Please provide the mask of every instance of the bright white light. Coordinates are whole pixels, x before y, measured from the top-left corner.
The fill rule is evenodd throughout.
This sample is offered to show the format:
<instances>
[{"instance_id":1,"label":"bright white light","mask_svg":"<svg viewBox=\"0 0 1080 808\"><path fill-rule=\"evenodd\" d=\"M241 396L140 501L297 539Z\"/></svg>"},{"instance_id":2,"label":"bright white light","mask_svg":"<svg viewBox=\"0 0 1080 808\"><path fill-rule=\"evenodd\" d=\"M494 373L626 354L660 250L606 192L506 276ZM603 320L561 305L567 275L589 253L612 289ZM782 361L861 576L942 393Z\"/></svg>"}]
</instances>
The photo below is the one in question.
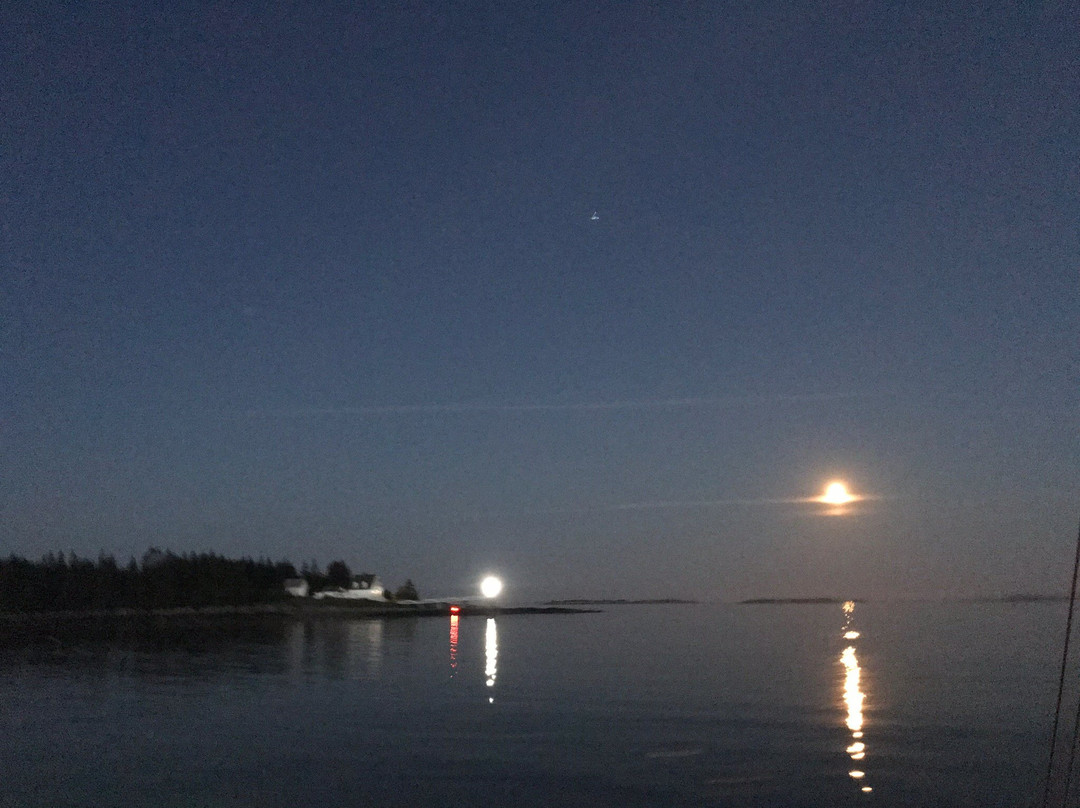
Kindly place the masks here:
<instances>
[{"instance_id":1,"label":"bright white light","mask_svg":"<svg viewBox=\"0 0 1080 808\"><path fill-rule=\"evenodd\" d=\"M480 585L481 592L485 598L494 598L498 596L502 590L503 585L501 580L493 576L489 576L484 578Z\"/></svg>"}]
</instances>

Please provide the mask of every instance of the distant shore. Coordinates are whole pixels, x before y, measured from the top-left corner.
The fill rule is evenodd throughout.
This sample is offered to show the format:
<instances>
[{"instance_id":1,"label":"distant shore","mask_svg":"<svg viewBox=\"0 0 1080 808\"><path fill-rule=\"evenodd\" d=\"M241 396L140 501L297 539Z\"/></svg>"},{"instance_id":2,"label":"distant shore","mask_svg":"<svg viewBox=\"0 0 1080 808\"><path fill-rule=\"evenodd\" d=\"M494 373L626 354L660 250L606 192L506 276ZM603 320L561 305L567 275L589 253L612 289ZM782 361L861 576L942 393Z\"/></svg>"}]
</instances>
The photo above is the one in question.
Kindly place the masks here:
<instances>
[{"instance_id":1,"label":"distant shore","mask_svg":"<svg viewBox=\"0 0 1080 808\"><path fill-rule=\"evenodd\" d=\"M936 599L917 599L917 602L971 603L995 603L1018 604L1069 601L1068 595L1020 594L997 596L955 597ZM859 598L841 598L820 597L816 598L754 598L737 601L735 605L838 605L848 602L859 604L867 601Z\"/></svg>"},{"instance_id":2,"label":"distant shore","mask_svg":"<svg viewBox=\"0 0 1080 808\"><path fill-rule=\"evenodd\" d=\"M839 605L847 602L860 603L864 601L857 599L849 599L839 598L819 597L817 598L755 598L738 601L738 605Z\"/></svg>"},{"instance_id":3,"label":"distant shore","mask_svg":"<svg viewBox=\"0 0 1080 808\"><path fill-rule=\"evenodd\" d=\"M591 599L577 598L545 601L545 606L560 606L609 605L663 605L672 604L676 605L699 604L698 600L672 598L652 599Z\"/></svg>"},{"instance_id":4,"label":"distant shore","mask_svg":"<svg viewBox=\"0 0 1080 808\"><path fill-rule=\"evenodd\" d=\"M448 603L423 603L394 602L381 603L366 601L329 603L314 601L313 602L260 604L236 606L141 609L127 608L104 610L13 612L0 612L0 623L25 623L76 620L162 618L271 615L302 617L380 617L447 616L453 613L462 616L480 615L485 616L516 614L565 614L594 613L600 610L573 608L548 604L537 606L504 606L475 603L464 603L452 606Z\"/></svg>"}]
</instances>

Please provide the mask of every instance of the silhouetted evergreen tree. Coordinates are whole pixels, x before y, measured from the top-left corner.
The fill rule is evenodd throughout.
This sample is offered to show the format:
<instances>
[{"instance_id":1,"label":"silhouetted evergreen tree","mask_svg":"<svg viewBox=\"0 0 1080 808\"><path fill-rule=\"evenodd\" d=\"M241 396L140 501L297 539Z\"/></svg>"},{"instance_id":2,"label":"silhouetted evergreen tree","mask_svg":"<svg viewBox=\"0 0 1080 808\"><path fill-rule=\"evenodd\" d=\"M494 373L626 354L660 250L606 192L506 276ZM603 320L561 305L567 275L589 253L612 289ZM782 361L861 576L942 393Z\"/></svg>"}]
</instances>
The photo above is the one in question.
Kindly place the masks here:
<instances>
[{"instance_id":1,"label":"silhouetted evergreen tree","mask_svg":"<svg viewBox=\"0 0 1080 808\"><path fill-rule=\"evenodd\" d=\"M228 559L211 553L178 555L153 548L144 555L141 567L134 559L121 569L113 557L101 554L96 562L78 557L74 552L68 555L48 553L37 563L15 556L0 560L0 611L87 610L93 609L198 607L240 605L271 602L286 598L283 581L295 575L295 569L288 561L272 562L268 559Z\"/></svg>"},{"instance_id":2,"label":"silhouetted evergreen tree","mask_svg":"<svg viewBox=\"0 0 1080 808\"><path fill-rule=\"evenodd\" d=\"M352 579L351 571L347 564L341 560L335 560L328 565L326 576L330 585L345 588L350 586Z\"/></svg>"},{"instance_id":3,"label":"silhouetted evergreen tree","mask_svg":"<svg viewBox=\"0 0 1080 808\"><path fill-rule=\"evenodd\" d=\"M419 600L419 595L415 586L411 580L407 580L403 585L396 590L395 595L395 600Z\"/></svg>"}]
</instances>

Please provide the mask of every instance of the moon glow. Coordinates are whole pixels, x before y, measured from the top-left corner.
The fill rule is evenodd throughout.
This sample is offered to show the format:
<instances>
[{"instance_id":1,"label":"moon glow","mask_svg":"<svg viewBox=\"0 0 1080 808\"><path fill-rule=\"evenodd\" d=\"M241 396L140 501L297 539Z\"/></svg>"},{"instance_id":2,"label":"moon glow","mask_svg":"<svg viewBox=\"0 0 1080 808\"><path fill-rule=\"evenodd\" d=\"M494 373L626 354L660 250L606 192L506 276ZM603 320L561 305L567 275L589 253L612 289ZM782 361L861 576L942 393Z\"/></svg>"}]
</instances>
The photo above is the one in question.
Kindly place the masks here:
<instances>
[{"instance_id":1,"label":"moon glow","mask_svg":"<svg viewBox=\"0 0 1080 808\"><path fill-rule=\"evenodd\" d=\"M837 506L841 506L856 501L857 498L850 494L845 483L838 481L834 481L827 484L824 495L818 500L822 503Z\"/></svg>"},{"instance_id":2,"label":"moon glow","mask_svg":"<svg viewBox=\"0 0 1080 808\"><path fill-rule=\"evenodd\" d=\"M502 590L503 585L501 580L493 576L487 576L481 583L481 592L485 598L492 598L497 597Z\"/></svg>"}]
</instances>

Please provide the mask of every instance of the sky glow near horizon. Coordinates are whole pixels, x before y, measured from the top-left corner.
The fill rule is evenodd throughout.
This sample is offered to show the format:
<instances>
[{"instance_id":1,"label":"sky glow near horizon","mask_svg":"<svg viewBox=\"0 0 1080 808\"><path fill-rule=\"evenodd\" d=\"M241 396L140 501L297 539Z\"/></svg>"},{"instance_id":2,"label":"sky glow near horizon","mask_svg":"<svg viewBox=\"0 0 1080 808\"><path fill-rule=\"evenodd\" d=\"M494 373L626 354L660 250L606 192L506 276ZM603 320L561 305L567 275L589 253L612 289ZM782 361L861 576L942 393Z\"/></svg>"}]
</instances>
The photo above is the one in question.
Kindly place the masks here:
<instances>
[{"instance_id":1,"label":"sky glow near horizon","mask_svg":"<svg viewBox=\"0 0 1080 808\"><path fill-rule=\"evenodd\" d=\"M5 107L0 133L0 463L0 553L139 556L149 546L326 562L336 558L426 591L472 591L485 568L509 577L515 597L923 596L1065 591L1075 531L1079 350L1077 161L1080 48L1065 8L989 3L980 14L873 3L845 10L780 1L653 8L419 4L412 8L314 5L305 15L248 5L112 8L11 3L3 8ZM853 501L825 503L828 481L845 480Z\"/></svg>"}]
</instances>

